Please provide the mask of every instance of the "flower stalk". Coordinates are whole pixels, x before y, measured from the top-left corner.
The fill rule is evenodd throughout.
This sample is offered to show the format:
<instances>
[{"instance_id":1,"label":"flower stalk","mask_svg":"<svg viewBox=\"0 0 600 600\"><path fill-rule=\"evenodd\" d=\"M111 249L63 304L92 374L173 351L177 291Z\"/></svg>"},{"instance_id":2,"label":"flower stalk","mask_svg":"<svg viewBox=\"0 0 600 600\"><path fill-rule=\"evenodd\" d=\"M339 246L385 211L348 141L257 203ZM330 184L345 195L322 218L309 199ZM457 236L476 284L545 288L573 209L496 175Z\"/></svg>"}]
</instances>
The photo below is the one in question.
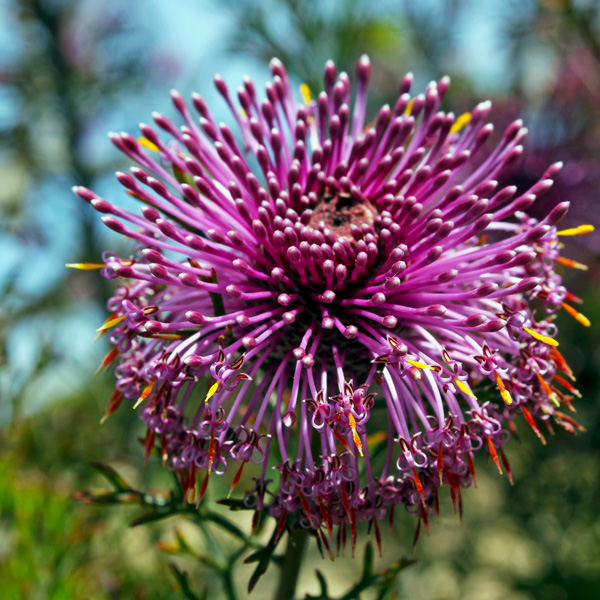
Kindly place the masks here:
<instances>
[{"instance_id":1,"label":"flower stalk","mask_svg":"<svg viewBox=\"0 0 600 600\"><path fill-rule=\"evenodd\" d=\"M295 597L295 593L305 553L307 543L309 535L307 530L302 528L292 530L289 535L285 553L283 557L279 578L279 583L272 600L293 600Z\"/></svg>"}]
</instances>

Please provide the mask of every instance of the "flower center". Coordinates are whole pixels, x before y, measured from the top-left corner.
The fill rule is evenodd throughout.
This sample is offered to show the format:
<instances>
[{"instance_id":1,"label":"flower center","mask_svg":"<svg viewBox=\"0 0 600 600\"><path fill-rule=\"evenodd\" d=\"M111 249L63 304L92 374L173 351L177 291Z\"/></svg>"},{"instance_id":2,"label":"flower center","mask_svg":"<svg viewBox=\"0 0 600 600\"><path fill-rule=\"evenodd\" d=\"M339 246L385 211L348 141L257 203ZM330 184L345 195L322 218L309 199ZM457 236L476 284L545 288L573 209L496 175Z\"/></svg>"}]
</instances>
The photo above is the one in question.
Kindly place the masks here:
<instances>
[{"instance_id":1,"label":"flower center","mask_svg":"<svg viewBox=\"0 0 600 600\"><path fill-rule=\"evenodd\" d=\"M364 223L373 226L377 210L366 198L358 198L347 193L331 194L322 195L307 226L316 229L326 227L337 236L347 238L350 242L354 239L349 228L352 224L359 227Z\"/></svg>"}]
</instances>

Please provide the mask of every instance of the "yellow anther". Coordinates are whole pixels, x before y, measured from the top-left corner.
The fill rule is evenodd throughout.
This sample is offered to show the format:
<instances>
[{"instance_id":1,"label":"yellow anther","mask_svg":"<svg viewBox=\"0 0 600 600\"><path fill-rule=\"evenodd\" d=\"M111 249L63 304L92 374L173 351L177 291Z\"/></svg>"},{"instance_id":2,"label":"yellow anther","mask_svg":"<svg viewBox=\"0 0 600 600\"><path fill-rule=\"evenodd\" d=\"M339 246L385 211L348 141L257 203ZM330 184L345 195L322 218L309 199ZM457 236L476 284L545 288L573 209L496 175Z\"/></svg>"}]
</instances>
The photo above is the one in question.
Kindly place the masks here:
<instances>
[{"instance_id":1,"label":"yellow anther","mask_svg":"<svg viewBox=\"0 0 600 600\"><path fill-rule=\"evenodd\" d=\"M104 268L106 264L88 263L69 263L65 265L66 267L81 270L91 270Z\"/></svg>"},{"instance_id":2,"label":"yellow anther","mask_svg":"<svg viewBox=\"0 0 600 600\"><path fill-rule=\"evenodd\" d=\"M433 367L424 363L423 362L409 359L406 359L406 362L419 369L432 369Z\"/></svg>"},{"instance_id":3,"label":"yellow anther","mask_svg":"<svg viewBox=\"0 0 600 600\"><path fill-rule=\"evenodd\" d=\"M452 126L450 130L450 134L458 133L460 131L471 121L471 113L467 112L460 115L456 120Z\"/></svg>"},{"instance_id":4,"label":"yellow anther","mask_svg":"<svg viewBox=\"0 0 600 600\"><path fill-rule=\"evenodd\" d=\"M496 371L494 371L496 382L503 400L507 405L512 405L512 398L503 381Z\"/></svg>"},{"instance_id":5,"label":"yellow anther","mask_svg":"<svg viewBox=\"0 0 600 600\"><path fill-rule=\"evenodd\" d=\"M589 266L567 258L561 257L557 257L556 262L568 267L582 270L587 271Z\"/></svg>"},{"instance_id":6,"label":"yellow anther","mask_svg":"<svg viewBox=\"0 0 600 600\"><path fill-rule=\"evenodd\" d=\"M300 86L300 92L305 105L308 106L312 100L312 97L311 92L309 87L306 83L302 83Z\"/></svg>"},{"instance_id":7,"label":"yellow anther","mask_svg":"<svg viewBox=\"0 0 600 600\"><path fill-rule=\"evenodd\" d=\"M560 344L556 340L550 337L541 334L530 328L524 327L523 329L536 339L551 346L557 346Z\"/></svg>"},{"instance_id":8,"label":"yellow anther","mask_svg":"<svg viewBox=\"0 0 600 600\"><path fill-rule=\"evenodd\" d=\"M356 421L351 411L349 414L349 422L352 432L354 442L359 452L360 456L363 456L363 449L362 442L359 435L357 431Z\"/></svg>"},{"instance_id":9,"label":"yellow anther","mask_svg":"<svg viewBox=\"0 0 600 600\"><path fill-rule=\"evenodd\" d=\"M414 103L415 102L415 98L412 98L409 102L404 112L404 114L409 115L411 114Z\"/></svg>"},{"instance_id":10,"label":"yellow anther","mask_svg":"<svg viewBox=\"0 0 600 600\"><path fill-rule=\"evenodd\" d=\"M105 331L109 329L118 324L125 319L127 315L121 315L123 316L113 317L109 318L102 326L96 329L96 332L100 333Z\"/></svg>"},{"instance_id":11,"label":"yellow anther","mask_svg":"<svg viewBox=\"0 0 600 600\"><path fill-rule=\"evenodd\" d=\"M221 380L217 380L209 389L204 400L206 402L216 393L218 389L221 382Z\"/></svg>"},{"instance_id":12,"label":"yellow anther","mask_svg":"<svg viewBox=\"0 0 600 600\"><path fill-rule=\"evenodd\" d=\"M562 304L562 308L578 321L581 324L587 327L591 326L590 320L584 315L571 306L563 302Z\"/></svg>"},{"instance_id":13,"label":"yellow anther","mask_svg":"<svg viewBox=\"0 0 600 600\"><path fill-rule=\"evenodd\" d=\"M570 236L581 235L590 233L594 231L594 226L590 224L586 224L571 228L560 231L557 231L557 235L562 236Z\"/></svg>"},{"instance_id":14,"label":"yellow anther","mask_svg":"<svg viewBox=\"0 0 600 600\"><path fill-rule=\"evenodd\" d=\"M456 378L453 378L459 389L465 394L477 400L476 396L474 394L468 385L466 384L462 381Z\"/></svg>"},{"instance_id":15,"label":"yellow anther","mask_svg":"<svg viewBox=\"0 0 600 600\"><path fill-rule=\"evenodd\" d=\"M536 374L537 378L542 388L548 397L551 401L556 407L560 407L560 402L554 390L548 385L540 374L537 371Z\"/></svg>"},{"instance_id":16,"label":"yellow anther","mask_svg":"<svg viewBox=\"0 0 600 600\"><path fill-rule=\"evenodd\" d=\"M508 390L504 389L505 390L500 390L501 396L503 400L507 405L511 405L512 403L512 398Z\"/></svg>"},{"instance_id":17,"label":"yellow anther","mask_svg":"<svg viewBox=\"0 0 600 600\"><path fill-rule=\"evenodd\" d=\"M143 137L139 137L137 140L139 144L150 150L154 152L160 152L160 150L154 143L150 142L147 138Z\"/></svg>"}]
</instances>

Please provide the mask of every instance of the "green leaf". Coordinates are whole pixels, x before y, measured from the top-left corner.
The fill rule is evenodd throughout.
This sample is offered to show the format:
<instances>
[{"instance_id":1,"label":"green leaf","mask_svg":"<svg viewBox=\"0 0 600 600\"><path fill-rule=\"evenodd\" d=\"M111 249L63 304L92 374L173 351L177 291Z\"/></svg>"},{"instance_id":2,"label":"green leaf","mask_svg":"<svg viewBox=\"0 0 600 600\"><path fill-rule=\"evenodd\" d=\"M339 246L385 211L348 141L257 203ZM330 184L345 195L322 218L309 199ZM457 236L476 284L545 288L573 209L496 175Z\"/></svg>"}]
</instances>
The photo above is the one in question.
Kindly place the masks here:
<instances>
[{"instance_id":1,"label":"green leaf","mask_svg":"<svg viewBox=\"0 0 600 600\"><path fill-rule=\"evenodd\" d=\"M151 512L145 513L130 523L130 527L136 527L140 525L147 524L152 522L156 522L178 514L178 511L174 511L170 512Z\"/></svg>"},{"instance_id":2,"label":"green leaf","mask_svg":"<svg viewBox=\"0 0 600 600\"><path fill-rule=\"evenodd\" d=\"M217 513L210 511L204 511L196 513L197 518L207 520L217 525L232 535L250 546L258 547L257 543L253 542L248 535L230 521Z\"/></svg>"},{"instance_id":3,"label":"green leaf","mask_svg":"<svg viewBox=\"0 0 600 600\"><path fill-rule=\"evenodd\" d=\"M177 165L173 164L172 167L173 173L175 177L179 183L184 183L190 186L199 191L194 181L192 176L188 173L181 170Z\"/></svg>"},{"instance_id":4,"label":"green leaf","mask_svg":"<svg viewBox=\"0 0 600 600\"><path fill-rule=\"evenodd\" d=\"M180 590L185 598L189 600L201 600L198 596L193 593L191 589L188 581L188 577L186 572L180 570L173 562L167 564L176 580ZM207 592L206 589L202 597L207 598Z\"/></svg>"},{"instance_id":5,"label":"green leaf","mask_svg":"<svg viewBox=\"0 0 600 600\"><path fill-rule=\"evenodd\" d=\"M247 506L242 499L235 499L225 498L216 501L216 503L225 506L229 507L232 511L245 510L255 510L255 509Z\"/></svg>"},{"instance_id":6,"label":"green leaf","mask_svg":"<svg viewBox=\"0 0 600 600\"><path fill-rule=\"evenodd\" d=\"M372 544L368 543L365 547L365 552L363 562L363 572L360 580L341 596L337 598L331 597L328 591L327 583L323 574L317 570L316 575L319 582L320 592L319 596L306 595L304 600L358 600L361 593L367 590L373 590L378 589L377 600L390 600L389 593L396 578L403 569L417 562L404 557L386 569L380 572L373 572L373 566L374 556Z\"/></svg>"},{"instance_id":7,"label":"green leaf","mask_svg":"<svg viewBox=\"0 0 600 600\"><path fill-rule=\"evenodd\" d=\"M379 574L385 582L395 580L398 575L406 568L416 563L417 561L413 559L409 559L405 557L401 557L398 561Z\"/></svg>"},{"instance_id":8,"label":"green leaf","mask_svg":"<svg viewBox=\"0 0 600 600\"><path fill-rule=\"evenodd\" d=\"M320 570L316 570L316 576L318 580L320 588L320 593L322 598L329 598L329 594L328 589L327 582L324 576L321 572Z\"/></svg>"},{"instance_id":9,"label":"green leaf","mask_svg":"<svg viewBox=\"0 0 600 600\"><path fill-rule=\"evenodd\" d=\"M214 315L216 317L225 315L225 310L223 298L222 294L215 292L209 292L210 297L213 305ZM218 283L218 277L215 269L212 269L211 277L206 277L200 276L201 280L207 283Z\"/></svg>"},{"instance_id":10,"label":"green leaf","mask_svg":"<svg viewBox=\"0 0 600 600\"><path fill-rule=\"evenodd\" d=\"M363 574L362 576L363 580L372 577L373 573L373 561L374 559L373 554L373 550L371 542L367 542L365 549L363 563Z\"/></svg>"},{"instance_id":11,"label":"green leaf","mask_svg":"<svg viewBox=\"0 0 600 600\"><path fill-rule=\"evenodd\" d=\"M134 491L132 487L110 466L99 462L91 462L91 466L113 485L118 491Z\"/></svg>"},{"instance_id":12,"label":"green leaf","mask_svg":"<svg viewBox=\"0 0 600 600\"><path fill-rule=\"evenodd\" d=\"M248 593L250 593L254 588L259 580L266 571L270 563L277 544L282 536L277 537L277 527L273 533L267 545L263 548L247 557L244 561L244 563L258 562L257 566L252 575L248 584Z\"/></svg>"},{"instance_id":13,"label":"green leaf","mask_svg":"<svg viewBox=\"0 0 600 600\"><path fill-rule=\"evenodd\" d=\"M215 571L222 571L223 569L221 565L215 560L213 556L203 554L201 555L197 555L196 557L198 561L211 569Z\"/></svg>"},{"instance_id":14,"label":"green leaf","mask_svg":"<svg viewBox=\"0 0 600 600\"><path fill-rule=\"evenodd\" d=\"M177 541L182 552L195 556L196 554L187 541L180 530L176 527L174 533Z\"/></svg>"}]
</instances>

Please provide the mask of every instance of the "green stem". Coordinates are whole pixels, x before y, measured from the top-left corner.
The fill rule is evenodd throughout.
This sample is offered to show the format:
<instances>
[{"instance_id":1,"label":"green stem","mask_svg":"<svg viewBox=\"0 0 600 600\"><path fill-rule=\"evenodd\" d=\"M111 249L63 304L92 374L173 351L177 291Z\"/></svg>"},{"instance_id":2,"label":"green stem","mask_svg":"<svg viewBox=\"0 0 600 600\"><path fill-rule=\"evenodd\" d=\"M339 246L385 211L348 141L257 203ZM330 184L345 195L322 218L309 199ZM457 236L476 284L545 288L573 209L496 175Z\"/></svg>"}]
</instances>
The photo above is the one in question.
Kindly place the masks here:
<instances>
[{"instance_id":1,"label":"green stem","mask_svg":"<svg viewBox=\"0 0 600 600\"><path fill-rule=\"evenodd\" d=\"M234 585L231 570L227 570L222 572L222 581L227 600L237 600L238 597Z\"/></svg>"},{"instance_id":2,"label":"green stem","mask_svg":"<svg viewBox=\"0 0 600 600\"><path fill-rule=\"evenodd\" d=\"M199 527L204 535L208 547L213 549L217 556L217 561L220 566L216 571L221 579L227 600L238 600L238 598L233 580L232 572L233 570L234 556L227 556L224 551L221 545L208 526L201 520L198 523Z\"/></svg>"},{"instance_id":3,"label":"green stem","mask_svg":"<svg viewBox=\"0 0 600 600\"><path fill-rule=\"evenodd\" d=\"M281 567L280 581L278 587L274 596L274 600L294 600L296 587L304 555L304 550L308 536L308 532L304 529L297 529L289 536L287 546Z\"/></svg>"}]
</instances>

